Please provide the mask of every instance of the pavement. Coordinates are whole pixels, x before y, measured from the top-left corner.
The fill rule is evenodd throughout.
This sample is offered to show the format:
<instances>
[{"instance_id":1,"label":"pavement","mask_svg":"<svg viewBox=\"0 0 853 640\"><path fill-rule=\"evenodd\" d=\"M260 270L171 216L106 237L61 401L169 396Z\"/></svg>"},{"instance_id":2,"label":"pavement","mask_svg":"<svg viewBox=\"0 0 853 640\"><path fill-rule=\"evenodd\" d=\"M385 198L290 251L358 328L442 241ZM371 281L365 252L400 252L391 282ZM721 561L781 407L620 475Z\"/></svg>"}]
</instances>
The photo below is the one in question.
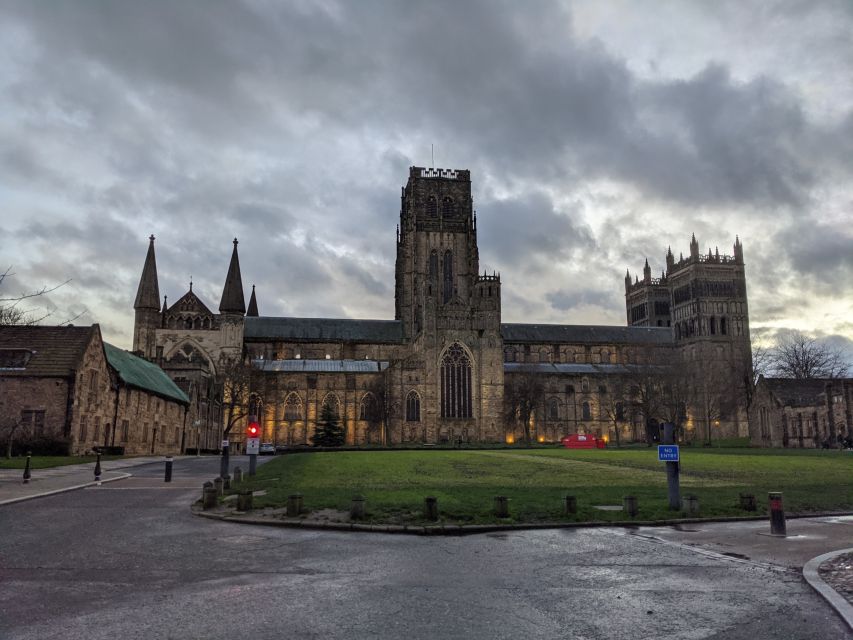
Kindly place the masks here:
<instances>
[{"instance_id":1,"label":"pavement","mask_svg":"<svg viewBox=\"0 0 853 640\"><path fill-rule=\"evenodd\" d=\"M31 477L28 483L23 484L23 469L0 469L0 505L8 504L25 500L47 496L83 488L96 484L94 474L95 462L82 464L31 470ZM128 458L101 461L101 482L111 482L128 478L133 474L129 470L136 467L158 463L164 466L165 456L144 456ZM177 460L185 457L177 456L172 459Z\"/></svg>"},{"instance_id":2,"label":"pavement","mask_svg":"<svg viewBox=\"0 0 853 640\"><path fill-rule=\"evenodd\" d=\"M448 638L563 637L590 638L852 638L853 619L818 575L817 566L837 551L851 548L853 516L788 519L788 537L771 537L767 521L696 523L672 526L495 532L462 537L423 538L399 535L288 530L198 519L189 514L189 503L198 495L201 482L217 474L216 458L176 458L173 483L163 483L163 457L106 461L103 476L119 479L93 487L93 464L37 471L30 485L20 485L20 470L0 476L0 525L4 538L0 560L0 627L4 638L27 640L33 638L242 637L313 637ZM68 491L83 484L86 489L44 497L47 492Z\"/></svg>"}]
</instances>

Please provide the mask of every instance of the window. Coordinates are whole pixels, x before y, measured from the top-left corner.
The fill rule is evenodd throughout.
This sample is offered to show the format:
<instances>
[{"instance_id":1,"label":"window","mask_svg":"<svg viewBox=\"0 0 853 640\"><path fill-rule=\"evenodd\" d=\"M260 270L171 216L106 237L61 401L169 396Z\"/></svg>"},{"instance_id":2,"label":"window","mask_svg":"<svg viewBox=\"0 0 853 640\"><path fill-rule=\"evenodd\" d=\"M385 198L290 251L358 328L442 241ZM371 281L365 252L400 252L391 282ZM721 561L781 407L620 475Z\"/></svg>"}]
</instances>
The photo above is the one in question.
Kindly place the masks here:
<instances>
[{"instance_id":1,"label":"window","mask_svg":"<svg viewBox=\"0 0 853 640\"><path fill-rule=\"evenodd\" d=\"M100 418L96 416L95 420L93 437L93 441L97 443L100 437Z\"/></svg>"},{"instance_id":2,"label":"window","mask_svg":"<svg viewBox=\"0 0 853 640\"><path fill-rule=\"evenodd\" d=\"M406 400L406 422L420 422L420 398L416 391L410 391Z\"/></svg>"},{"instance_id":3,"label":"window","mask_svg":"<svg viewBox=\"0 0 853 640\"><path fill-rule=\"evenodd\" d=\"M450 197L444 197L442 201L442 217L452 217L455 213L455 209L453 201Z\"/></svg>"},{"instance_id":4,"label":"window","mask_svg":"<svg viewBox=\"0 0 853 640\"><path fill-rule=\"evenodd\" d=\"M624 409L624 405L621 401L616 403L615 407L615 411L616 419L620 421L625 419Z\"/></svg>"},{"instance_id":5,"label":"window","mask_svg":"<svg viewBox=\"0 0 853 640\"><path fill-rule=\"evenodd\" d=\"M720 334L723 335L727 335L727 325L726 318L721 316L720 321Z\"/></svg>"},{"instance_id":6,"label":"window","mask_svg":"<svg viewBox=\"0 0 853 640\"><path fill-rule=\"evenodd\" d=\"M324 408L329 407L336 416L340 416L340 402L336 394L330 393L324 398L323 405Z\"/></svg>"},{"instance_id":7,"label":"window","mask_svg":"<svg viewBox=\"0 0 853 640\"><path fill-rule=\"evenodd\" d=\"M122 425L122 442L128 442L129 436L129 420L123 420Z\"/></svg>"},{"instance_id":8,"label":"window","mask_svg":"<svg viewBox=\"0 0 853 640\"><path fill-rule=\"evenodd\" d=\"M716 335L716 318L712 316L709 320L709 325L710 335Z\"/></svg>"},{"instance_id":9,"label":"window","mask_svg":"<svg viewBox=\"0 0 853 640\"><path fill-rule=\"evenodd\" d=\"M472 414L471 381L471 362L461 345L457 342L450 346L446 351L441 361L441 415L445 418L470 418Z\"/></svg>"},{"instance_id":10,"label":"window","mask_svg":"<svg viewBox=\"0 0 853 640\"><path fill-rule=\"evenodd\" d=\"M284 419L288 421L302 420L302 405L300 397L295 393L291 392L286 398L284 408Z\"/></svg>"},{"instance_id":11,"label":"window","mask_svg":"<svg viewBox=\"0 0 853 640\"><path fill-rule=\"evenodd\" d=\"M435 196L429 196L426 203L426 212L427 216L433 218L437 216L437 202Z\"/></svg>"},{"instance_id":12,"label":"window","mask_svg":"<svg viewBox=\"0 0 853 640\"><path fill-rule=\"evenodd\" d=\"M32 355L31 351L24 349L0 349L0 369L24 369Z\"/></svg>"},{"instance_id":13,"label":"window","mask_svg":"<svg viewBox=\"0 0 853 640\"><path fill-rule=\"evenodd\" d=\"M442 297L444 304L450 301L453 295L453 258L451 250L447 250L444 255L443 264L443 295Z\"/></svg>"},{"instance_id":14,"label":"window","mask_svg":"<svg viewBox=\"0 0 853 640\"><path fill-rule=\"evenodd\" d=\"M80 420L80 431L79 440L84 443L87 439L88 434L87 431L87 416L82 416Z\"/></svg>"},{"instance_id":15,"label":"window","mask_svg":"<svg viewBox=\"0 0 853 640\"><path fill-rule=\"evenodd\" d=\"M582 384L581 384L583 393L584 392L588 392L589 390L589 380L585 378L583 379L582 380Z\"/></svg>"},{"instance_id":16,"label":"window","mask_svg":"<svg viewBox=\"0 0 853 640\"><path fill-rule=\"evenodd\" d=\"M511 347L507 347L504 351L504 356L505 362L516 362L516 353L515 349Z\"/></svg>"},{"instance_id":17,"label":"window","mask_svg":"<svg viewBox=\"0 0 853 640\"><path fill-rule=\"evenodd\" d=\"M587 401L582 404L582 420L591 420L591 412L590 405Z\"/></svg>"},{"instance_id":18,"label":"window","mask_svg":"<svg viewBox=\"0 0 853 640\"><path fill-rule=\"evenodd\" d=\"M362 399L360 404L359 419L367 421L374 421L378 419L378 411L376 397L371 393L367 393Z\"/></svg>"},{"instance_id":19,"label":"window","mask_svg":"<svg viewBox=\"0 0 853 640\"><path fill-rule=\"evenodd\" d=\"M44 428L45 414L45 410L23 410L21 413L21 423L23 428L35 435L42 435Z\"/></svg>"},{"instance_id":20,"label":"window","mask_svg":"<svg viewBox=\"0 0 853 640\"><path fill-rule=\"evenodd\" d=\"M555 421L559 420L559 402L557 398L552 398L548 400L547 409L547 419L550 421Z\"/></svg>"},{"instance_id":21,"label":"window","mask_svg":"<svg viewBox=\"0 0 853 640\"><path fill-rule=\"evenodd\" d=\"M606 394L607 392L607 387L604 385L599 385L598 390L600 394Z\"/></svg>"},{"instance_id":22,"label":"window","mask_svg":"<svg viewBox=\"0 0 853 640\"><path fill-rule=\"evenodd\" d=\"M565 393L568 394L574 394L575 392L574 386L568 383L565 387Z\"/></svg>"},{"instance_id":23,"label":"window","mask_svg":"<svg viewBox=\"0 0 853 640\"><path fill-rule=\"evenodd\" d=\"M148 424L143 422L143 426L142 437L143 442L147 442L148 432Z\"/></svg>"}]
</instances>

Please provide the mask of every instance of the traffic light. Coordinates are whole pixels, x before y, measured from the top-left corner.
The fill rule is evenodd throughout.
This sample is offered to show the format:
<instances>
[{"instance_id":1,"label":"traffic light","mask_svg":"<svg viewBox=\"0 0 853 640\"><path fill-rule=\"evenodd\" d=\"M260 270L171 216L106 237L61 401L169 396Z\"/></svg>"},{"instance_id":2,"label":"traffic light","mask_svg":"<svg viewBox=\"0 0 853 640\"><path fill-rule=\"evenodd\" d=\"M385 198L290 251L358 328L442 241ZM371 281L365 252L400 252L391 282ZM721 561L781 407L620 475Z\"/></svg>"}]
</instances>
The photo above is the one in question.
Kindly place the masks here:
<instances>
[{"instance_id":1,"label":"traffic light","mask_svg":"<svg viewBox=\"0 0 853 640\"><path fill-rule=\"evenodd\" d=\"M247 438L258 438L260 435L260 430L258 422L250 422L247 428Z\"/></svg>"}]
</instances>

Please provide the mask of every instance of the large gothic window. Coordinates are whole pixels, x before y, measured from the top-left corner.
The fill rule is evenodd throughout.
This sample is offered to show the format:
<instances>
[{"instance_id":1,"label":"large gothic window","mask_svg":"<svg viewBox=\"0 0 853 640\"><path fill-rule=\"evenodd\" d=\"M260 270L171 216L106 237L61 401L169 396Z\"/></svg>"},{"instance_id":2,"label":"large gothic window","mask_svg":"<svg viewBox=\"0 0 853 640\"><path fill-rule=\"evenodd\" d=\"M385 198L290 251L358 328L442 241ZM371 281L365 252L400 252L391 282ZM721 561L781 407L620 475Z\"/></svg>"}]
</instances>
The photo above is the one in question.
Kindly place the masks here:
<instances>
[{"instance_id":1,"label":"large gothic window","mask_svg":"<svg viewBox=\"0 0 853 640\"><path fill-rule=\"evenodd\" d=\"M453 200L449 197L445 197L442 201L442 217L452 217L454 214L454 205Z\"/></svg>"},{"instance_id":2,"label":"large gothic window","mask_svg":"<svg viewBox=\"0 0 853 640\"><path fill-rule=\"evenodd\" d=\"M294 421L302 419L302 403L300 397L295 393L290 393L285 400L284 411L284 419L287 421Z\"/></svg>"},{"instance_id":3,"label":"large gothic window","mask_svg":"<svg viewBox=\"0 0 853 640\"><path fill-rule=\"evenodd\" d=\"M428 217L437 217L437 202L435 197L431 196L427 198L426 207L426 212Z\"/></svg>"},{"instance_id":4,"label":"large gothic window","mask_svg":"<svg viewBox=\"0 0 853 640\"><path fill-rule=\"evenodd\" d=\"M446 351L441 361L441 415L445 418L470 418L472 414L472 402L471 393L472 385L471 362L460 344L455 342Z\"/></svg>"},{"instance_id":5,"label":"large gothic window","mask_svg":"<svg viewBox=\"0 0 853 640\"><path fill-rule=\"evenodd\" d=\"M550 421L555 421L559 420L559 402L557 398L552 398L548 400L547 409L547 419Z\"/></svg>"},{"instance_id":6,"label":"large gothic window","mask_svg":"<svg viewBox=\"0 0 853 640\"><path fill-rule=\"evenodd\" d=\"M406 422L420 422L420 398L416 391L410 391L406 400Z\"/></svg>"},{"instance_id":7,"label":"large gothic window","mask_svg":"<svg viewBox=\"0 0 853 640\"><path fill-rule=\"evenodd\" d=\"M443 294L442 298L444 303L450 302L453 294L453 256L451 251L447 250L444 255L443 266Z\"/></svg>"},{"instance_id":8,"label":"large gothic window","mask_svg":"<svg viewBox=\"0 0 853 640\"><path fill-rule=\"evenodd\" d=\"M340 401L335 393L330 393L326 395L323 401L323 407L329 407L335 415L340 416Z\"/></svg>"}]
</instances>

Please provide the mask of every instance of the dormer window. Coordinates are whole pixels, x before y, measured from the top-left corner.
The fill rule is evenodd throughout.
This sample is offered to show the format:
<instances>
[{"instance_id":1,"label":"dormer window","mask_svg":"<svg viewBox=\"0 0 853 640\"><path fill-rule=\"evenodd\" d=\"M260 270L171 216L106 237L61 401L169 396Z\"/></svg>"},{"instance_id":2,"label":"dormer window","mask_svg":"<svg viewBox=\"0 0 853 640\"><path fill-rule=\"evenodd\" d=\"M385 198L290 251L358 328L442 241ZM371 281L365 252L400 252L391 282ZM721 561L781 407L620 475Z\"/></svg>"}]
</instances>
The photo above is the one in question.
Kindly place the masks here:
<instances>
[{"instance_id":1,"label":"dormer window","mask_svg":"<svg viewBox=\"0 0 853 640\"><path fill-rule=\"evenodd\" d=\"M32 356L34 352L27 349L0 349L0 369L7 370L21 370L25 369L27 364Z\"/></svg>"}]
</instances>

